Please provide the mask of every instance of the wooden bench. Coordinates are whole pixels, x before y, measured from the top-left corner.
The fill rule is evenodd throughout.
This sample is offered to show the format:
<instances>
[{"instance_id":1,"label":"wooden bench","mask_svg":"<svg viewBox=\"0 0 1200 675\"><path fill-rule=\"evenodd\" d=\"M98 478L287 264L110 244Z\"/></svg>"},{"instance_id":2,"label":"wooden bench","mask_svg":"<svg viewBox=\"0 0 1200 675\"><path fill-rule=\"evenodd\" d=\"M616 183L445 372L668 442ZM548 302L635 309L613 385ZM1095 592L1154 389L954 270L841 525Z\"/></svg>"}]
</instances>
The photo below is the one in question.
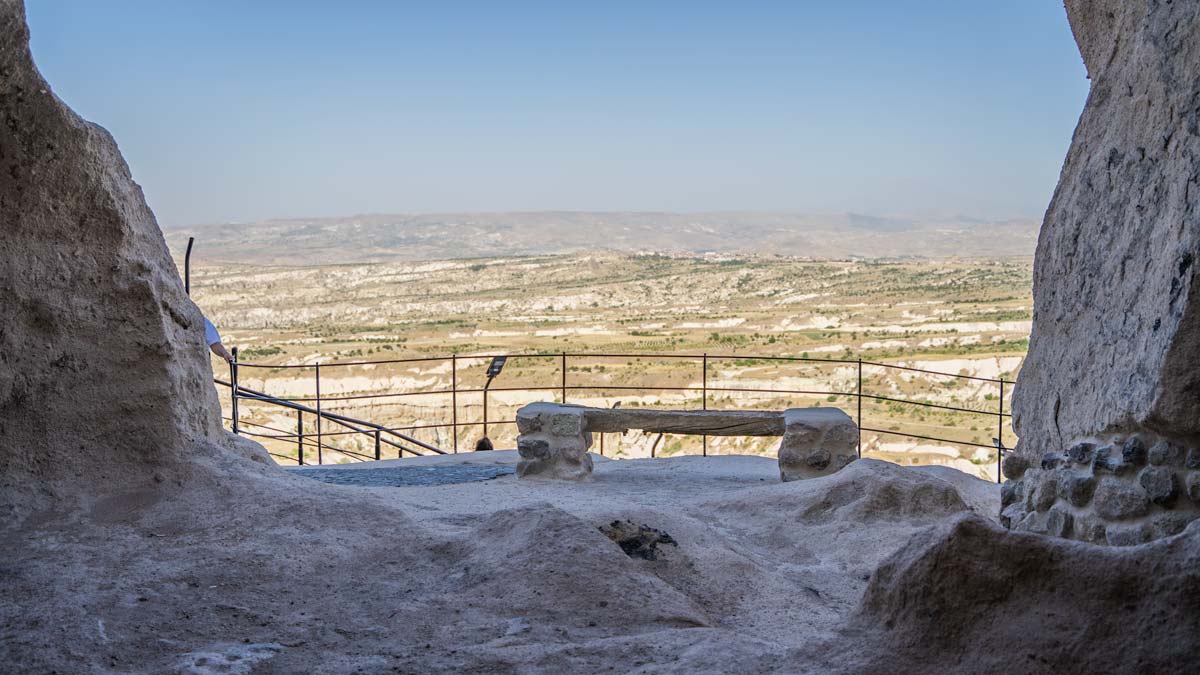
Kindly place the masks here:
<instances>
[{"instance_id":1,"label":"wooden bench","mask_svg":"<svg viewBox=\"0 0 1200 675\"><path fill-rule=\"evenodd\" d=\"M857 459L858 427L844 411L832 407L792 409L781 411L684 411L600 408L542 402L525 405L517 413L519 461L517 471L519 477L540 476L579 480L588 477L592 471L592 460L588 453L593 433L623 432L634 429L657 433L727 436L782 436L778 458L781 480L788 481L830 474Z\"/></svg>"}]
</instances>

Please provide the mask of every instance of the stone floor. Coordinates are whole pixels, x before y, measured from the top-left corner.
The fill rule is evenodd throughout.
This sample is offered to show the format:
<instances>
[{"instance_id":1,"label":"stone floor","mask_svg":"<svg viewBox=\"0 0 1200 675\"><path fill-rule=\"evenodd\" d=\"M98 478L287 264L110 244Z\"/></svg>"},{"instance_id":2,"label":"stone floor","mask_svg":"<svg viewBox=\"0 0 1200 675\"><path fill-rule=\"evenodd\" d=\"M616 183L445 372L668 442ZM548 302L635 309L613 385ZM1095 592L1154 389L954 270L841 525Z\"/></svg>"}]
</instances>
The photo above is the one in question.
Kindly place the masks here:
<instances>
[{"instance_id":1,"label":"stone floor","mask_svg":"<svg viewBox=\"0 0 1200 675\"><path fill-rule=\"evenodd\" d=\"M490 480L500 476L516 473L513 466L482 466L393 467L368 469L354 469L330 467L287 468L292 473L328 483L369 487L399 487L430 486Z\"/></svg>"}]
</instances>

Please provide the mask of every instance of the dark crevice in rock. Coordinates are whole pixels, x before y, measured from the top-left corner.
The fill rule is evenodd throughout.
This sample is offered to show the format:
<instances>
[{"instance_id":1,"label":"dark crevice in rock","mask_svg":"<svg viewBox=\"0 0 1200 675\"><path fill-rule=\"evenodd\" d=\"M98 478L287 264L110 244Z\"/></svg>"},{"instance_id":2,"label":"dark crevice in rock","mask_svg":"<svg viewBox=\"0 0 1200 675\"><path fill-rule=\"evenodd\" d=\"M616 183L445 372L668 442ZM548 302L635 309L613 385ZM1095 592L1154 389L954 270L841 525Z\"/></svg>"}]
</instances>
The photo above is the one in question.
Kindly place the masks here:
<instances>
[{"instance_id":1,"label":"dark crevice in rock","mask_svg":"<svg viewBox=\"0 0 1200 675\"><path fill-rule=\"evenodd\" d=\"M670 535L663 531L643 524L639 525L627 520L623 521L615 520L610 523L597 528L604 534L618 545L627 556L650 561L658 560L661 554L660 546L678 546L677 542Z\"/></svg>"}]
</instances>

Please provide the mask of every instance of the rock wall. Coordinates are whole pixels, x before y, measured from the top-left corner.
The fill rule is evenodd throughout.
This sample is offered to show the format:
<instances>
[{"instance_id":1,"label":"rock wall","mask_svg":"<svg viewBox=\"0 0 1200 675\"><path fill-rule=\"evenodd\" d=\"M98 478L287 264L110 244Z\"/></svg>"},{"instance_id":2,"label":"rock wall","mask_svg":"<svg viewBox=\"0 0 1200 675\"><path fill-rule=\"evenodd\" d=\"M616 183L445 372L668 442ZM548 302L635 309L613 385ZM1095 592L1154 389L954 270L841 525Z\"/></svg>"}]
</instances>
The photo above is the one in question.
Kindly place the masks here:
<instances>
[{"instance_id":1,"label":"rock wall","mask_svg":"<svg viewBox=\"0 0 1200 675\"><path fill-rule=\"evenodd\" d=\"M1200 524L1191 526L1185 535L1137 547L1099 547L1004 530L976 516L964 515L923 531L876 569L851 624L857 629L844 637L865 657L844 672L870 674L915 673L1047 673L1166 673L1194 671L1200 643Z\"/></svg>"},{"instance_id":2,"label":"rock wall","mask_svg":"<svg viewBox=\"0 0 1200 675\"><path fill-rule=\"evenodd\" d=\"M32 62L23 5L19 0L0 0L0 273L0 514L16 514L61 498L86 498L101 491L110 494L152 483L182 482L190 476L186 455L219 453L212 441L232 446L220 429L219 412L198 309L185 296L180 279L155 220L109 133L77 116L55 96Z\"/></svg>"},{"instance_id":3,"label":"rock wall","mask_svg":"<svg viewBox=\"0 0 1200 675\"><path fill-rule=\"evenodd\" d=\"M1179 494L1199 480L1186 458L1200 452L1200 52L1200 3L1182 2L1068 0L1066 10L1093 84L1039 238L1034 279L1034 317L1030 351L1013 395L1014 426L1021 442L1006 466L1008 478L1024 480L1008 489L1009 521L1015 527L1128 544L1150 534L1141 521L1163 510L1181 513L1170 522L1197 517L1196 495ZM1151 469L1141 453L1123 463L1117 458L1129 445L1169 448ZM1106 506L1115 495L1129 504L1116 510ZM1119 522L1116 536L1097 534ZM1178 530L1174 524L1157 529L1157 535ZM1136 537L1125 530L1136 519ZM1119 473L1107 469L1116 460Z\"/></svg>"}]
</instances>

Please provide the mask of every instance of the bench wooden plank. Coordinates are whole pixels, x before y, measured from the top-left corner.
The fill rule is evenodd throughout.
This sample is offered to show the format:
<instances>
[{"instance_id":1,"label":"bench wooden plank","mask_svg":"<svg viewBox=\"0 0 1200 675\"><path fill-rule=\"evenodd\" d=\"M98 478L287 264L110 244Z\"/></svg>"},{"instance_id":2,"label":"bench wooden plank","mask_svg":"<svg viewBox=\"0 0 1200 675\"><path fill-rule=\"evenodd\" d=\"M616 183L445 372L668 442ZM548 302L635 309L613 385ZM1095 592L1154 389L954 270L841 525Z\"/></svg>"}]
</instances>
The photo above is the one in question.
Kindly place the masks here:
<instances>
[{"instance_id":1,"label":"bench wooden plank","mask_svg":"<svg viewBox=\"0 0 1200 675\"><path fill-rule=\"evenodd\" d=\"M669 410L587 408L584 414L586 430L597 433L623 432L632 429L639 429L651 433L683 434L721 436L783 436L785 429L783 413L778 411L705 411L701 410L683 411Z\"/></svg>"}]
</instances>

